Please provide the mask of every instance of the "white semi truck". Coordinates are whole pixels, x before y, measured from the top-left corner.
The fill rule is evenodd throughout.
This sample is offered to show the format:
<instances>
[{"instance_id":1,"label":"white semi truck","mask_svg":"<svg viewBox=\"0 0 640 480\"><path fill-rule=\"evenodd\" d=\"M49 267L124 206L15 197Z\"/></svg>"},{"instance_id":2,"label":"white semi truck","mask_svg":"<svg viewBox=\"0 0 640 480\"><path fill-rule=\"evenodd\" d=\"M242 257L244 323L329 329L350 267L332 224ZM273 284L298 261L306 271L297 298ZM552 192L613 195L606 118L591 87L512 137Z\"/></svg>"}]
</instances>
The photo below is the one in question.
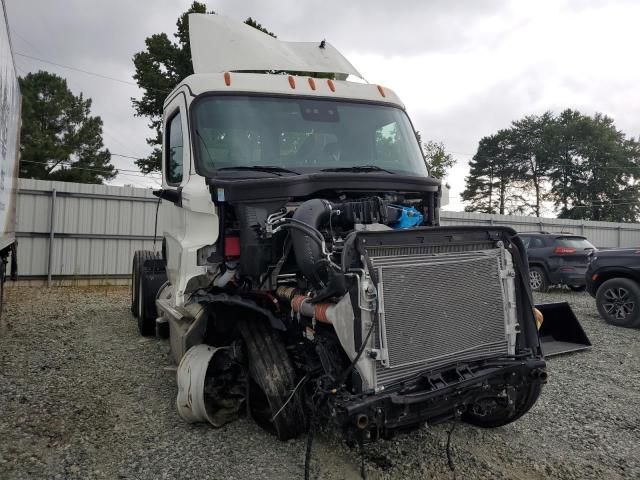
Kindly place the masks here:
<instances>
[{"instance_id":1,"label":"white semi truck","mask_svg":"<svg viewBox=\"0 0 640 480\"><path fill-rule=\"evenodd\" d=\"M217 15L189 16L194 74L184 79L165 100L161 204L164 229L161 253L140 250L133 259L132 308L142 335L167 334L178 368L178 410L185 419L223 425L246 407L253 419L283 440L294 437L308 429L311 417L332 422L349 433L373 439L424 424L457 418L482 427L496 427L516 420L535 404L547 377L531 299L525 249L513 229L497 226L439 227L441 182L429 176L421 150L402 102L391 89L355 80L363 76L329 43L286 43Z\"/></svg>"},{"instance_id":2,"label":"white semi truck","mask_svg":"<svg viewBox=\"0 0 640 480\"><path fill-rule=\"evenodd\" d=\"M17 180L19 173L19 138L21 123L20 119L21 107L21 95L14 60L6 11L4 0L2 0L2 18L0 22L0 285L4 284L7 268L8 259L11 258L11 275L14 279L17 273L15 228L16 222L16 202ZM0 303L2 298L0 293Z\"/></svg>"}]
</instances>

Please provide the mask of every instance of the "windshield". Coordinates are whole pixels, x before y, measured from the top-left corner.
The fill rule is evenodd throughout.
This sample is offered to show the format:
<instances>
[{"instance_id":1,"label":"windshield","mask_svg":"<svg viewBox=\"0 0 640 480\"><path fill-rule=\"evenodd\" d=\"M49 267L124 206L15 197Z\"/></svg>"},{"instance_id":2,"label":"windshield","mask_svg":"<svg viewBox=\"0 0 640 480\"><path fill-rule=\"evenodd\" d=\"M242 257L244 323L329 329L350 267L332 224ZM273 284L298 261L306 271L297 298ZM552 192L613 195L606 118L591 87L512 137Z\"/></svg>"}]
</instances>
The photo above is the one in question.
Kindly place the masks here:
<instances>
[{"instance_id":1,"label":"windshield","mask_svg":"<svg viewBox=\"0 0 640 480\"><path fill-rule=\"evenodd\" d=\"M387 172L423 176L427 176L427 170L413 130L407 116L401 109L388 106L319 99L239 96L202 97L193 107L194 141L199 172L206 176L213 176L221 169L244 171L250 166L262 172L279 171L286 174L307 173L313 171L343 171ZM259 167L277 167L272 169Z\"/></svg>"}]
</instances>

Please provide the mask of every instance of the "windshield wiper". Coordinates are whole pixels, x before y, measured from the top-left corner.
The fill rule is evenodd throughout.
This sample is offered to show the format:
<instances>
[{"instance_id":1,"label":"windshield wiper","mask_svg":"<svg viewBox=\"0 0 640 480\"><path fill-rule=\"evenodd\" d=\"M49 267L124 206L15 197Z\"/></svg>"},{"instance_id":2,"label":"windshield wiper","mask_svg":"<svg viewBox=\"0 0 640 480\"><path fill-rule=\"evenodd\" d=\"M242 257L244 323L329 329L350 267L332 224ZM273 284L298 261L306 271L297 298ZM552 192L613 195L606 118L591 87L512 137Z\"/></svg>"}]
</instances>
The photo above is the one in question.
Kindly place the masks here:
<instances>
[{"instance_id":1,"label":"windshield wiper","mask_svg":"<svg viewBox=\"0 0 640 480\"><path fill-rule=\"evenodd\" d=\"M292 170L281 167L275 166L264 166L256 165L254 166L235 166L218 168L217 171L256 171L261 172L272 173L279 176L283 173L292 173L290 174L300 175L300 173Z\"/></svg>"},{"instance_id":2,"label":"windshield wiper","mask_svg":"<svg viewBox=\"0 0 640 480\"><path fill-rule=\"evenodd\" d=\"M326 172L386 172L384 173L394 174L395 172L379 167L375 165L358 165L360 166L341 167L327 168L320 170Z\"/></svg>"}]
</instances>

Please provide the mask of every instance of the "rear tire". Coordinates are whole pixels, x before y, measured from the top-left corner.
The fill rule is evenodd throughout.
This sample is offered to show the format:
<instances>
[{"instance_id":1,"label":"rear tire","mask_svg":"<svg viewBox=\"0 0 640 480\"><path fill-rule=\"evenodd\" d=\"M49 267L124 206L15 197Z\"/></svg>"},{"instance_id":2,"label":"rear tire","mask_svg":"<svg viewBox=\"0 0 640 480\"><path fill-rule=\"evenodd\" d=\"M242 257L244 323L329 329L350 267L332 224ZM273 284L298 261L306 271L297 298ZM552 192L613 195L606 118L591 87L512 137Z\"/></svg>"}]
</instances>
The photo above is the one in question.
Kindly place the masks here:
<instances>
[{"instance_id":1,"label":"rear tire","mask_svg":"<svg viewBox=\"0 0 640 480\"><path fill-rule=\"evenodd\" d=\"M505 406L496 406L494 411L484 415L470 411L465 412L462 417L465 422L483 428L496 428L515 421L529 411L533 406L541 393L542 385L536 382L521 387L517 392L515 402L515 409L510 410Z\"/></svg>"},{"instance_id":2,"label":"rear tire","mask_svg":"<svg viewBox=\"0 0 640 480\"><path fill-rule=\"evenodd\" d=\"M139 251L135 251L132 262L131 287L131 312L136 319L138 315L138 279L137 274L138 276Z\"/></svg>"},{"instance_id":3,"label":"rear tire","mask_svg":"<svg viewBox=\"0 0 640 480\"><path fill-rule=\"evenodd\" d=\"M242 321L239 325L240 332L246 344L249 369L249 383L248 402L249 412L258 425L276 435L278 439L284 441L298 436L306 431L307 425L300 388L282 409L298 383L296 379L296 375L282 340L276 331L271 328L266 320ZM273 418L279 410L277 417Z\"/></svg>"},{"instance_id":4,"label":"rear tire","mask_svg":"<svg viewBox=\"0 0 640 480\"><path fill-rule=\"evenodd\" d=\"M614 278L604 282L598 289L596 295L596 303L600 316L608 323L612 325L629 328L640 327L640 287L635 281L625 278Z\"/></svg>"},{"instance_id":5,"label":"rear tire","mask_svg":"<svg viewBox=\"0 0 640 480\"><path fill-rule=\"evenodd\" d=\"M133 263L134 270L132 275L132 300L135 299L135 311L134 316L137 317L139 333L143 336L155 336L156 330L155 322L157 315L155 304L156 291L152 287L145 273L144 262L147 260L153 260L157 258L153 252L149 251L135 251ZM133 285L134 280L136 285Z\"/></svg>"},{"instance_id":6,"label":"rear tire","mask_svg":"<svg viewBox=\"0 0 640 480\"><path fill-rule=\"evenodd\" d=\"M549 285L544 269L540 267L535 266L529 268L529 274L530 286L532 291L539 292L543 293L548 291Z\"/></svg>"}]
</instances>

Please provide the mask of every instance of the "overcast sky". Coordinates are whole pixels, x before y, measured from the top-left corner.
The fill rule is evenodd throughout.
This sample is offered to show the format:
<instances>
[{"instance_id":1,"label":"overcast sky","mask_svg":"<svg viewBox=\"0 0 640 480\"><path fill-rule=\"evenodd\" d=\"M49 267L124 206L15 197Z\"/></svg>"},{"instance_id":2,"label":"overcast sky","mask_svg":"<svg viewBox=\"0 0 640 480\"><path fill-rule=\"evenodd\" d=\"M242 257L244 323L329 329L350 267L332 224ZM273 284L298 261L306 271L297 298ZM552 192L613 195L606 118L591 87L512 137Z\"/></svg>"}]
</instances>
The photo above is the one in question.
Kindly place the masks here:
<instances>
[{"instance_id":1,"label":"overcast sky","mask_svg":"<svg viewBox=\"0 0 640 480\"><path fill-rule=\"evenodd\" d=\"M289 0L257 1L220 0L205 2L216 12L242 21L250 15L284 40L300 41L328 40L356 66L369 82L391 87L399 94L423 139L441 140L458 161L449 178L452 189L450 210L463 209L459 198L468 169L467 164L481 138L525 115L572 107L587 113L602 112L614 118L618 127L634 138L640 134L640 63L637 58L640 50L640 2L583 0L489 1L337 1L309 2ZM134 53L143 49L145 37L158 32L174 33L176 19L189 5L191 0L6 0L14 52L36 57L130 82L134 71L131 59ZM93 98L93 113L103 118L105 143L112 152L143 157L150 151L144 140L150 134L146 119L134 118L130 98L142 95L135 85L99 78L16 55L20 75L43 68L66 77L72 91ZM121 174L113 184L155 185L149 177ZM120 169L136 169L133 160L114 157L112 162Z\"/></svg>"}]
</instances>

